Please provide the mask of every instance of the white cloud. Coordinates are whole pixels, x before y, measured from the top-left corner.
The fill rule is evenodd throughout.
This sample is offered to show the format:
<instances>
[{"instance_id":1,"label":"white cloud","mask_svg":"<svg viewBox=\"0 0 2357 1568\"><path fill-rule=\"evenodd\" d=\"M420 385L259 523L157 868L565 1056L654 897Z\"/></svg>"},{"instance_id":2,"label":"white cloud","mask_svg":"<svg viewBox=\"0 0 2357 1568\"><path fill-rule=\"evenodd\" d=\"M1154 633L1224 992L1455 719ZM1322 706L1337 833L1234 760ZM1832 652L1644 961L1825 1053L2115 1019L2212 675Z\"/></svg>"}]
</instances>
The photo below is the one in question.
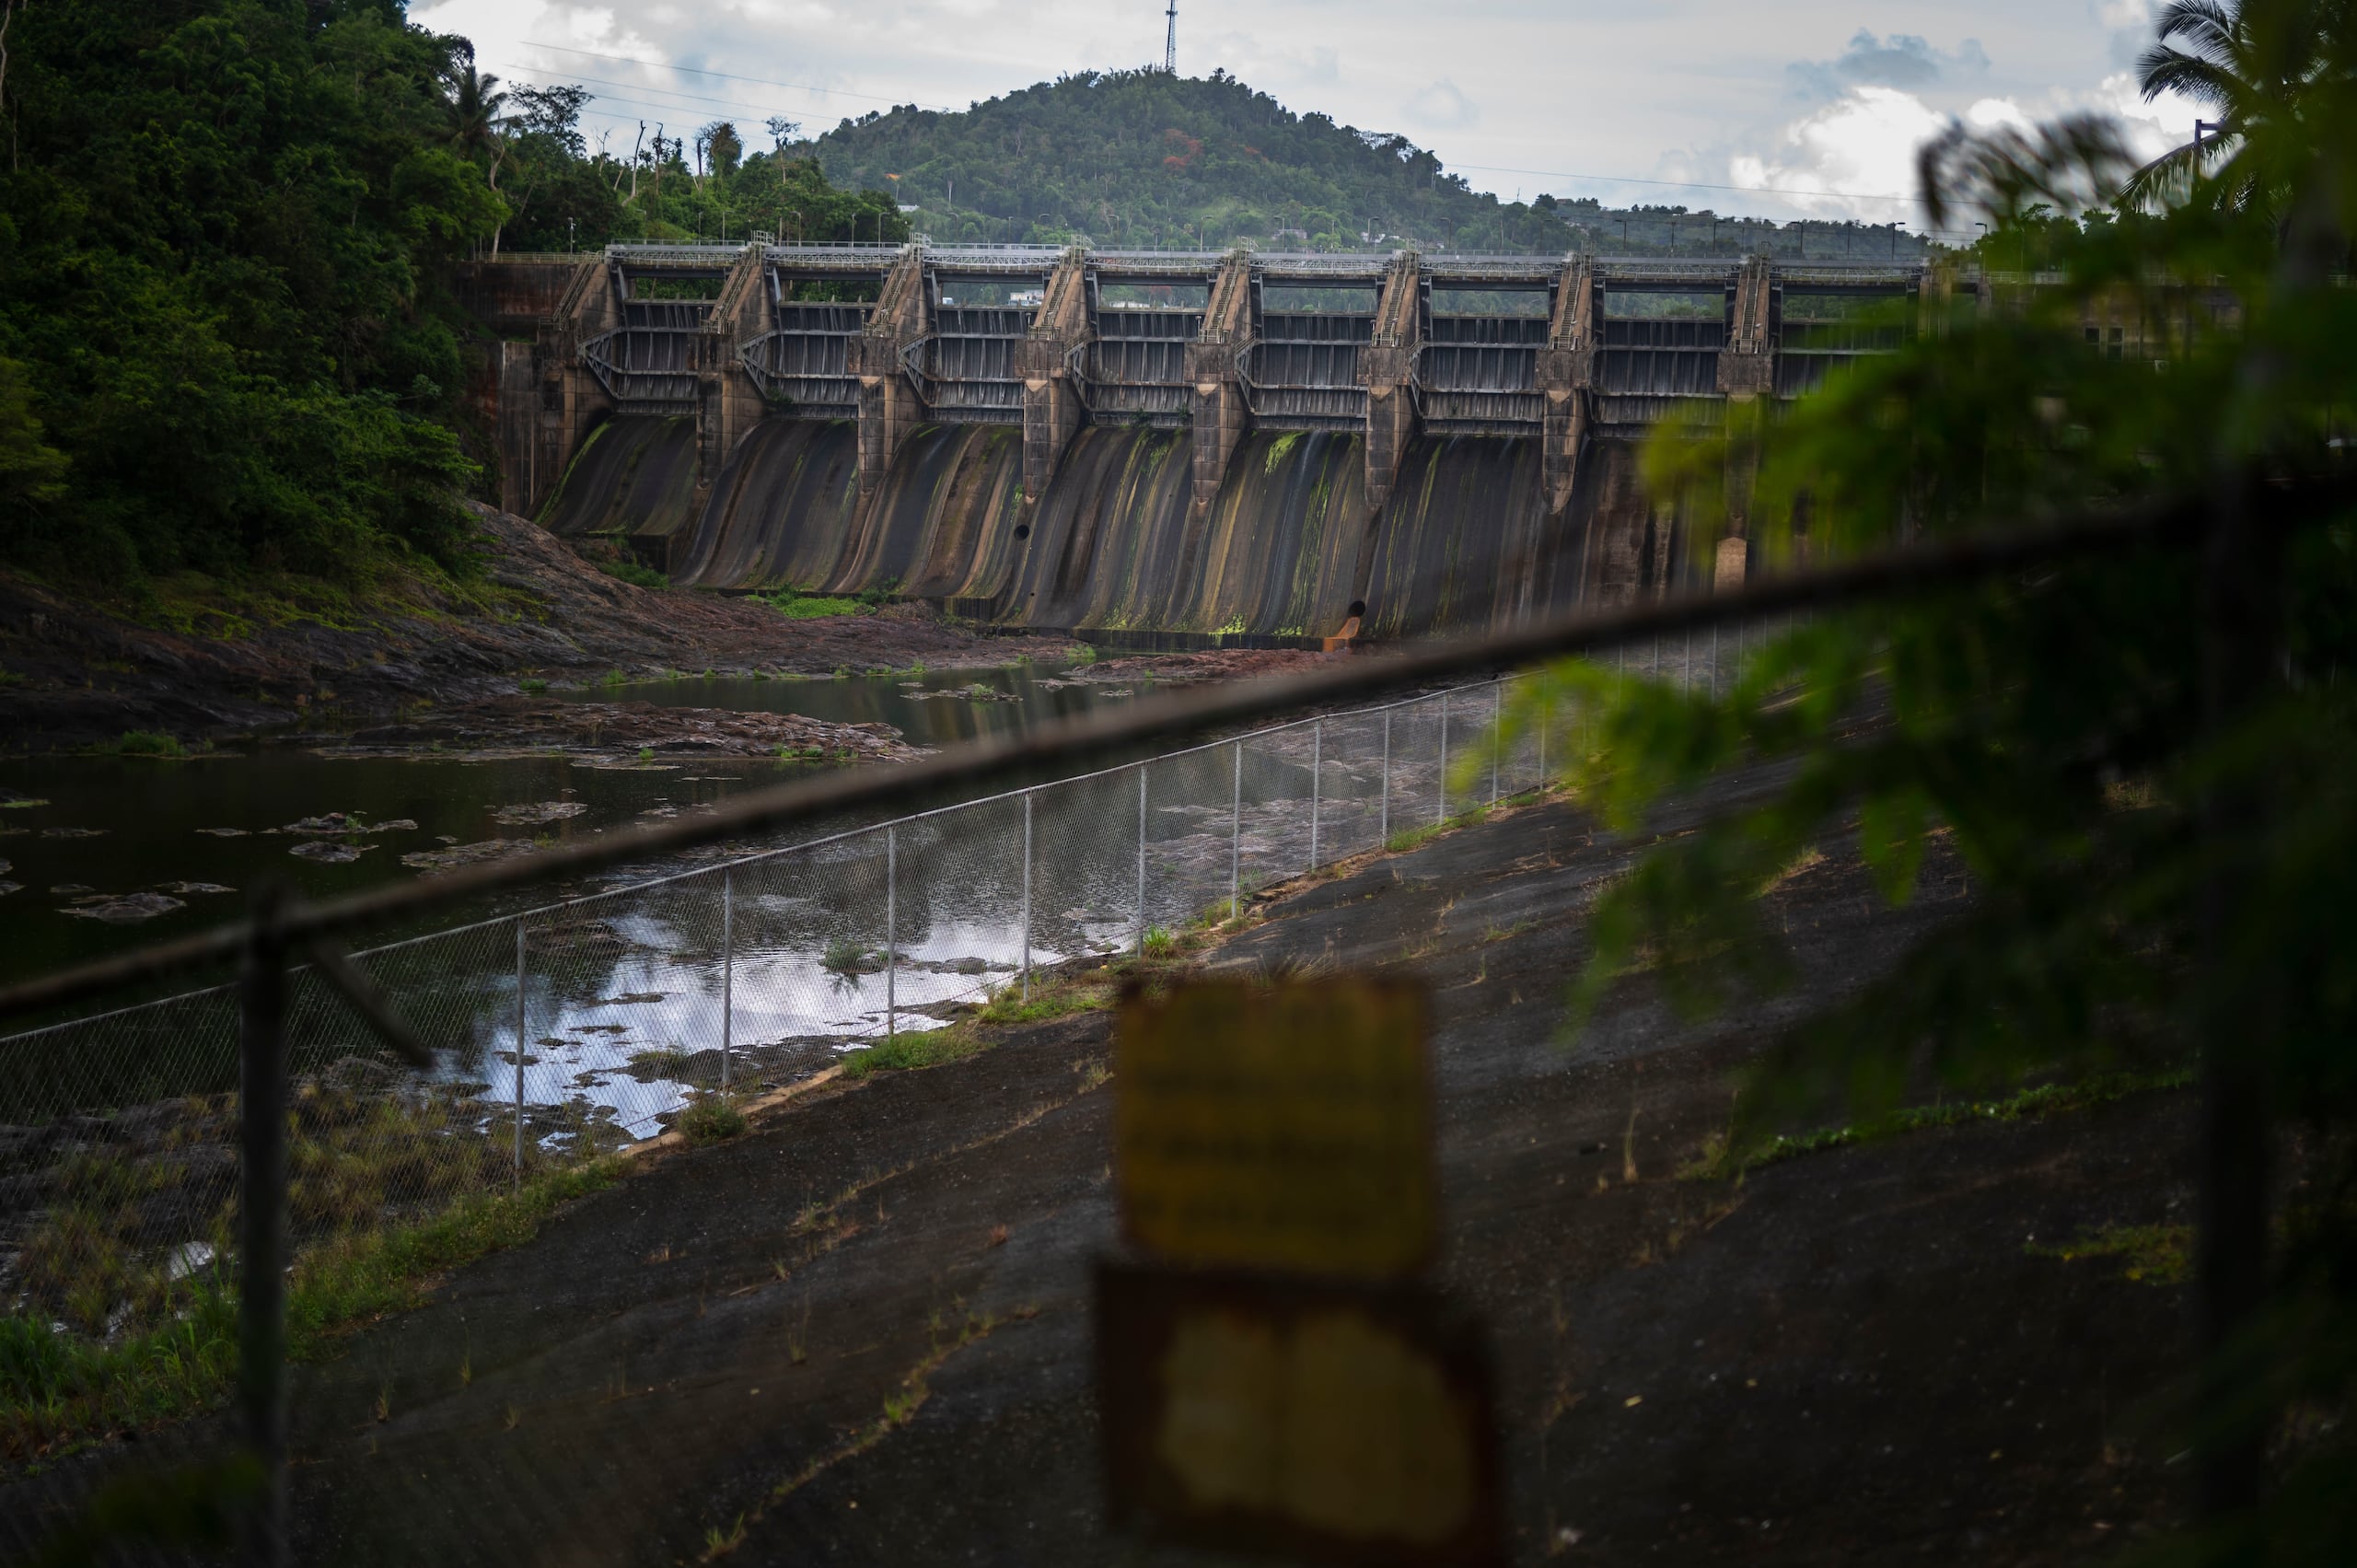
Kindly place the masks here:
<instances>
[{"instance_id":1,"label":"white cloud","mask_svg":"<svg viewBox=\"0 0 2357 1568\"><path fill-rule=\"evenodd\" d=\"M1410 121L1421 125L1443 129L1462 129L1477 123L1480 117L1479 107L1448 79L1445 77L1428 85L1411 96L1404 105L1403 112Z\"/></svg>"},{"instance_id":2,"label":"white cloud","mask_svg":"<svg viewBox=\"0 0 2357 1568\"><path fill-rule=\"evenodd\" d=\"M1813 111L1784 128L1779 152L1763 156L1738 155L1730 161L1730 182L1748 190L1777 192L1789 205L1812 215L1856 217L1865 221L1887 222L1901 215L1889 198L1910 196L1916 187L1915 149L1945 129L1948 121L1910 92L1887 87L1860 87L1840 100Z\"/></svg>"}]
</instances>

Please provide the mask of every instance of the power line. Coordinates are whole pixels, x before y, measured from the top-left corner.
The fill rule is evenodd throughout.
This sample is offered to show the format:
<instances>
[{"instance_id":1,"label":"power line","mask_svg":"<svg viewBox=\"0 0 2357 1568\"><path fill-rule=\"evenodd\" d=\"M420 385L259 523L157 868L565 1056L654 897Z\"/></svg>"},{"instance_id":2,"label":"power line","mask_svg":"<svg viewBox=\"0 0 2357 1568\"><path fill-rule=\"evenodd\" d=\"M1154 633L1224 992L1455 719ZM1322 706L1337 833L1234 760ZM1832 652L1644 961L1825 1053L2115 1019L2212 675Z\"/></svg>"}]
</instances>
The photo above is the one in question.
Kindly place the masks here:
<instances>
[{"instance_id":1,"label":"power line","mask_svg":"<svg viewBox=\"0 0 2357 1568\"><path fill-rule=\"evenodd\" d=\"M1720 191L1749 194L1777 194L1915 204L1919 197L1767 186L1752 186L1617 176L1586 172L1473 165L1444 160L1444 167L1486 172L1515 173L1605 183L1649 185L1672 188Z\"/></svg>"},{"instance_id":2,"label":"power line","mask_svg":"<svg viewBox=\"0 0 2357 1568\"><path fill-rule=\"evenodd\" d=\"M740 75L702 68L598 52L526 40L526 46L649 68L715 77L721 79L843 97L899 106L900 100L849 90ZM911 104L914 107L944 112L956 112L944 105ZM517 67L536 70L541 67Z\"/></svg>"},{"instance_id":3,"label":"power line","mask_svg":"<svg viewBox=\"0 0 2357 1568\"><path fill-rule=\"evenodd\" d=\"M686 100L686 104L662 104L614 95L600 95L598 101L634 104L638 107L670 112L699 103L719 108L735 110L747 114L765 114L771 111L770 106L748 104L738 100L726 100L640 84L615 82L586 76L573 76L572 81L652 94ZM541 68L507 63L498 68L513 72L540 72Z\"/></svg>"}]
</instances>

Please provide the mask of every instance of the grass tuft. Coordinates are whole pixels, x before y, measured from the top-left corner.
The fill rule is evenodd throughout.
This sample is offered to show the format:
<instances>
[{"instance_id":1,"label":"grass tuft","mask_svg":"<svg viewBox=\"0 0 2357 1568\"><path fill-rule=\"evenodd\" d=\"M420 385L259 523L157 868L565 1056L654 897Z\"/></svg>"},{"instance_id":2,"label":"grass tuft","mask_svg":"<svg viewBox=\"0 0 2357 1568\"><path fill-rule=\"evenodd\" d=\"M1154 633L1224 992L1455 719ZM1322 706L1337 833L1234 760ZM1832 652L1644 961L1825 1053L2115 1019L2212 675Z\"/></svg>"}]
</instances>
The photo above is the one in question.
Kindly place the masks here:
<instances>
[{"instance_id":1,"label":"grass tuft","mask_svg":"<svg viewBox=\"0 0 2357 1568\"><path fill-rule=\"evenodd\" d=\"M874 1072L914 1070L941 1065L970 1057L983 1049L983 1042L966 1026L956 1026L923 1031L900 1033L877 1044L845 1052L842 1063L846 1078L860 1079Z\"/></svg>"},{"instance_id":2,"label":"grass tuft","mask_svg":"<svg viewBox=\"0 0 2357 1568\"><path fill-rule=\"evenodd\" d=\"M724 1097L707 1096L698 1098L684 1109L678 1120L677 1128L691 1144L704 1145L727 1141L742 1134L749 1125L742 1109Z\"/></svg>"},{"instance_id":3,"label":"grass tuft","mask_svg":"<svg viewBox=\"0 0 2357 1568\"><path fill-rule=\"evenodd\" d=\"M2113 1226L2084 1234L2075 1242L2052 1247L2031 1242L2024 1249L2028 1255L2071 1262L2084 1260L2112 1259L2122 1261L2122 1277L2130 1281L2160 1285L2182 1284L2191 1277L2192 1226L2184 1225L2156 1225L2138 1226Z\"/></svg>"},{"instance_id":4,"label":"grass tuft","mask_svg":"<svg viewBox=\"0 0 2357 1568\"><path fill-rule=\"evenodd\" d=\"M237 1376L238 1307L230 1272L217 1266L174 1283L171 1319L110 1343L56 1330L44 1317L18 1311L0 1318L0 1454L20 1463L110 1432L139 1429L214 1408L228 1396ZM287 1283L287 1342L290 1359L318 1360L330 1353L343 1330L365 1320L420 1304L432 1280L445 1271L532 1237L541 1220L562 1204L610 1185L620 1173L617 1162L604 1160L528 1179L517 1192L470 1195L429 1221L338 1238L304 1254Z\"/></svg>"},{"instance_id":5,"label":"grass tuft","mask_svg":"<svg viewBox=\"0 0 2357 1568\"><path fill-rule=\"evenodd\" d=\"M2100 1074L2073 1083L2040 1086L2003 1098L1907 1108L1860 1122L1796 1135L1781 1135L1741 1154L1723 1141L1715 1141L1703 1159L1681 1174L1706 1179L1738 1176L1748 1169L1896 1135L1983 1121L2014 1121L2088 1109L2139 1094L2182 1087L2193 1082L2189 1068L2158 1073L2119 1073Z\"/></svg>"}]
</instances>

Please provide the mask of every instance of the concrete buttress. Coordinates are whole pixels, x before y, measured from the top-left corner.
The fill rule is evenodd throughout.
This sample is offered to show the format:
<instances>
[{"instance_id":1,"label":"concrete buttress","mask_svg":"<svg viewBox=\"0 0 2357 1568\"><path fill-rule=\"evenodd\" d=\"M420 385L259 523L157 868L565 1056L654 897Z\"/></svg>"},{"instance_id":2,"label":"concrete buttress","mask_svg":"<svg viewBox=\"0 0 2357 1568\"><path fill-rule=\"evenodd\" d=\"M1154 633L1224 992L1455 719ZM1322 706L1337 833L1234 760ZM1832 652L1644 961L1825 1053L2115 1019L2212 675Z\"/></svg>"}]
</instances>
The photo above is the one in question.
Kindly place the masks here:
<instances>
[{"instance_id":1,"label":"concrete buttress","mask_svg":"<svg viewBox=\"0 0 2357 1568\"><path fill-rule=\"evenodd\" d=\"M1726 399L1726 428L1724 534L1715 548L1712 564L1713 583L1721 587L1739 587L1747 573L1751 510L1767 405L1775 387L1776 345L1773 311L1774 284L1768 258L1756 256L1747 259L1738 273L1726 341L1718 359L1717 387Z\"/></svg>"},{"instance_id":2,"label":"concrete buttress","mask_svg":"<svg viewBox=\"0 0 2357 1568\"><path fill-rule=\"evenodd\" d=\"M1585 254L1568 257L1553 304L1547 346L1537 355L1536 380L1544 399L1541 410L1541 462L1550 514L1562 514L1573 500L1580 455L1589 418L1595 365L1596 292L1592 259Z\"/></svg>"},{"instance_id":3,"label":"concrete buttress","mask_svg":"<svg viewBox=\"0 0 2357 1568\"><path fill-rule=\"evenodd\" d=\"M770 314L763 250L749 245L725 279L717 304L702 328L696 346L698 458L697 497L700 502L708 495L731 451L765 412L760 389L742 362L739 345L756 338L769 324Z\"/></svg>"},{"instance_id":4,"label":"concrete buttress","mask_svg":"<svg viewBox=\"0 0 2357 1568\"><path fill-rule=\"evenodd\" d=\"M1237 371L1238 357L1252 342L1251 261L1248 253L1238 251L1228 254L1212 282L1200 336L1186 350L1186 370L1191 390L1192 499L1196 507L1207 507L1218 495L1233 451L1249 426L1248 410Z\"/></svg>"},{"instance_id":5,"label":"concrete buttress","mask_svg":"<svg viewBox=\"0 0 2357 1568\"><path fill-rule=\"evenodd\" d=\"M1417 254L1405 250L1395 257L1387 272L1369 344L1361 358L1361 377L1367 389L1365 447L1365 494L1370 509L1378 509L1387 501L1416 425L1412 387L1421 339L1421 291Z\"/></svg>"},{"instance_id":6,"label":"concrete buttress","mask_svg":"<svg viewBox=\"0 0 2357 1568\"><path fill-rule=\"evenodd\" d=\"M530 353L529 378L537 384L535 394L518 397L511 407L505 396L508 376L525 377L503 362L503 418L522 422L526 429L522 441L503 438L503 470L508 451L519 453L515 471L503 471L503 502L509 509L527 516L536 514L554 491L571 457L596 417L612 407L612 401L581 355L582 343L620 324L620 296L604 255L586 257L575 266L556 309L541 323Z\"/></svg>"},{"instance_id":7,"label":"concrete buttress","mask_svg":"<svg viewBox=\"0 0 2357 1568\"><path fill-rule=\"evenodd\" d=\"M1064 451L1080 426L1085 410L1074 366L1074 360L1094 336L1089 307L1086 251L1075 246L1061 260L1047 284L1043 299L1026 338L1016 346L1016 372L1023 382L1023 481L1026 498L1035 501L1044 494Z\"/></svg>"},{"instance_id":8,"label":"concrete buttress","mask_svg":"<svg viewBox=\"0 0 2357 1568\"><path fill-rule=\"evenodd\" d=\"M884 281L879 298L862 333L848 343L849 370L858 382L858 484L863 494L873 492L884 478L906 436L923 419L923 404L905 355L923 343L931 331L930 305L925 285L923 246L908 246Z\"/></svg>"}]
</instances>

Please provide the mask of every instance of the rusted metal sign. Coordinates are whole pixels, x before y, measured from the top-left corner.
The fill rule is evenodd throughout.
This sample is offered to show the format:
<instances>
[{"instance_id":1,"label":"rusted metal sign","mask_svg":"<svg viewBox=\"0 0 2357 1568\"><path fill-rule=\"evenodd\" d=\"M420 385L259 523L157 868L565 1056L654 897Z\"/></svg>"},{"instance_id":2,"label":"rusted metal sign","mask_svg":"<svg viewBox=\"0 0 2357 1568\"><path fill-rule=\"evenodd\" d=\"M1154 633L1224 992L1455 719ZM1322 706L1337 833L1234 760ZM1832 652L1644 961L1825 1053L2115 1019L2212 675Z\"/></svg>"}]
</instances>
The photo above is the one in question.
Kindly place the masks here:
<instances>
[{"instance_id":1,"label":"rusted metal sign","mask_svg":"<svg viewBox=\"0 0 2357 1568\"><path fill-rule=\"evenodd\" d=\"M1484 1568L1505 1561L1491 1382L1481 1342L1420 1289L1106 1263L1098 1272L1096 1340L1112 1525L1182 1544L1314 1562L1410 1568Z\"/></svg>"},{"instance_id":2,"label":"rusted metal sign","mask_svg":"<svg viewBox=\"0 0 2357 1568\"><path fill-rule=\"evenodd\" d=\"M1125 1233L1134 1245L1170 1261L1374 1280L1409 1278L1429 1263L1436 1245L1437 1215L1425 995L1411 982L1344 979L1268 987L1231 981L1189 984L1158 1000L1134 994L1123 1003L1117 1045L1116 1167Z\"/></svg>"}]
</instances>

